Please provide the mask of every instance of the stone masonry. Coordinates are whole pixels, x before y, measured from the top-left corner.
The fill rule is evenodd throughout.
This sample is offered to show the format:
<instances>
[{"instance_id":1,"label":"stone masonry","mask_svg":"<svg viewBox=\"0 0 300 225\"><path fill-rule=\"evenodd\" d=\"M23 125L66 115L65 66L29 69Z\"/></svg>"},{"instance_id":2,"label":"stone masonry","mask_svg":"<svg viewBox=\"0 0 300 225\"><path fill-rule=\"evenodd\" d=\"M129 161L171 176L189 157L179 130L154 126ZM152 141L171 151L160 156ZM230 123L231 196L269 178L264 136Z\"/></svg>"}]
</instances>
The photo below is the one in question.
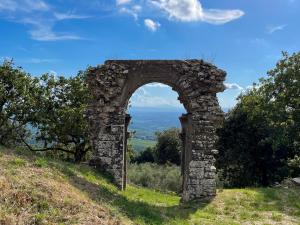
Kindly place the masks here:
<instances>
[{"instance_id":1,"label":"stone masonry","mask_svg":"<svg viewBox=\"0 0 300 225\"><path fill-rule=\"evenodd\" d=\"M129 100L136 89L148 83L157 82L171 86L179 94L179 99L186 109L187 113L180 118L182 126L182 138L184 149L182 156L183 193L182 200L187 201L198 199L212 199L216 193L214 158L215 153L214 144L216 140L215 129L223 118L215 93L222 92L225 88L223 83L226 73L213 65L202 60L109 60L103 65L88 69L88 82L93 98L88 107L87 113L90 121L90 132L93 149L93 157L90 163L100 169L112 174L117 185L123 190L126 185L126 162L127 128L130 118L126 112Z\"/></svg>"}]
</instances>

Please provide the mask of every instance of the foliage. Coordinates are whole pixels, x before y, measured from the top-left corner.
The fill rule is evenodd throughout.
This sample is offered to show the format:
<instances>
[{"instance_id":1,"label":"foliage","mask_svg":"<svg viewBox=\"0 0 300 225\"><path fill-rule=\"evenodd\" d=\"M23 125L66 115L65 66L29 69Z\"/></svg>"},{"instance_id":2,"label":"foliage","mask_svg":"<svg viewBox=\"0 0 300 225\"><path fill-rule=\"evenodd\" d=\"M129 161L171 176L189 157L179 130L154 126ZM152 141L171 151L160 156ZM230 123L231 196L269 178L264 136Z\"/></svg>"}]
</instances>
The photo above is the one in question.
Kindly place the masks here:
<instances>
[{"instance_id":1,"label":"foliage","mask_svg":"<svg viewBox=\"0 0 300 225\"><path fill-rule=\"evenodd\" d=\"M26 73L20 68L16 68L11 61L5 61L0 67L0 144L7 146L12 146L20 143L20 137L24 138L29 134L26 130L26 126L31 120L34 113L31 106L35 104L34 98L37 91L38 79L31 79L30 75Z\"/></svg>"},{"instance_id":2,"label":"foliage","mask_svg":"<svg viewBox=\"0 0 300 225\"><path fill-rule=\"evenodd\" d=\"M180 165L181 160L182 142L181 144L180 133L180 129L176 128L172 128L161 132L157 132L156 134L157 138L157 143L154 150L155 154L155 161L159 164L174 163L172 164Z\"/></svg>"},{"instance_id":3,"label":"foliage","mask_svg":"<svg viewBox=\"0 0 300 225\"><path fill-rule=\"evenodd\" d=\"M293 158L288 160L288 165L291 171L291 174L300 174L300 156L297 155Z\"/></svg>"},{"instance_id":4,"label":"foliage","mask_svg":"<svg viewBox=\"0 0 300 225\"><path fill-rule=\"evenodd\" d=\"M41 77L41 93L38 97L38 102L36 110L37 111L35 121L33 121L33 126L39 131L36 135L36 140L43 143L44 148L41 150L59 150L68 153L73 154L76 162L81 161L87 152L91 148L88 137L88 125L85 113L86 105L89 99L89 93L85 79L85 72L79 72L77 76L69 78L59 77L57 78L52 75L46 74Z\"/></svg>"},{"instance_id":5,"label":"foliage","mask_svg":"<svg viewBox=\"0 0 300 225\"><path fill-rule=\"evenodd\" d=\"M163 192L170 191L178 193L181 191L181 172L179 167L174 165L160 165L153 163L144 163L142 164L130 164L128 171L128 178L129 182L137 185L150 188L156 190L165 191Z\"/></svg>"},{"instance_id":6,"label":"foliage","mask_svg":"<svg viewBox=\"0 0 300 225\"><path fill-rule=\"evenodd\" d=\"M139 163L144 163L148 162L153 163L155 162L154 149L155 148L147 147L149 148L145 148L147 149L138 153L140 154L138 154L133 158L132 158L131 162L141 164Z\"/></svg>"},{"instance_id":7,"label":"foliage","mask_svg":"<svg viewBox=\"0 0 300 225\"><path fill-rule=\"evenodd\" d=\"M230 186L269 185L276 181L280 181L288 176L300 176L299 170L291 168L288 162L296 156L300 154L300 93L300 52L291 56L283 52L283 59L278 62L275 69L268 72L268 79L260 79L260 84L255 86L250 90L240 96L239 101L235 108L229 112L223 127L218 132L219 137L218 146L220 154L217 161L218 167L222 170L225 182Z\"/></svg>"},{"instance_id":8,"label":"foliage","mask_svg":"<svg viewBox=\"0 0 300 225\"><path fill-rule=\"evenodd\" d=\"M155 146L151 147L147 147L146 150L140 152L137 156L133 158L132 162L139 163L143 163L148 162L152 163L154 162L158 164L165 164L169 163L173 164L180 165L181 160L182 142L181 144L180 133L180 129L176 128L171 128L160 132L156 132L157 142Z\"/></svg>"},{"instance_id":9,"label":"foliage","mask_svg":"<svg viewBox=\"0 0 300 225\"><path fill-rule=\"evenodd\" d=\"M127 153L126 151L127 157L127 161L128 163L132 161L136 158L136 152L135 152L133 147L129 142L127 145Z\"/></svg>"},{"instance_id":10,"label":"foliage","mask_svg":"<svg viewBox=\"0 0 300 225\"><path fill-rule=\"evenodd\" d=\"M14 146L23 142L31 151L45 151L58 150L75 156L74 157L75 161L81 161L90 148L88 137L87 121L84 114L89 97L89 93L85 79L85 72L79 72L78 75L72 78L56 77L52 75L46 74L39 78L35 78L26 73L20 68L15 68L12 62L5 61L0 67L0 144L7 146ZM36 149L29 143L29 138L33 138L35 145L42 146L42 148ZM36 134L32 135L34 130Z\"/></svg>"}]
</instances>

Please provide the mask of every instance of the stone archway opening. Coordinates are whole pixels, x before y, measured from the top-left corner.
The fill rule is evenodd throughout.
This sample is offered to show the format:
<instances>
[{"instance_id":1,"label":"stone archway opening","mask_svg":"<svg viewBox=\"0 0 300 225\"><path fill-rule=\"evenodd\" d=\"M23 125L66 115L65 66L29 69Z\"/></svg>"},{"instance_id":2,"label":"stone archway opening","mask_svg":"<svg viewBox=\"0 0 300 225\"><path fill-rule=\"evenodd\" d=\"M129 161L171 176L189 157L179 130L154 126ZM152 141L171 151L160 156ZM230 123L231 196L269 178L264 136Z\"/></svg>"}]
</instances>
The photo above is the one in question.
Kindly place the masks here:
<instances>
[{"instance_id":1,"label":"stone archway opening","mask_svg":"<svg viewBox=\"0 0 300 225\"><path fill-rule=\"evenodd\" d=\"M128 128L130 136L127 147L132 149L137 156L148 148L154 148L157 143L157 137L156 132L161 132L175 128L179 131L179 138L182 146L183 146L182 139L185 135L182 131L182 127L180 119L184 117L188 113L181 102L180 104L178 93L169 86L161 83L150 83L142 86L137 89L130 98L126 113L129 114L131 119ZM177 147L174 146L173 153L170 148L165 149L167 152L172 153L168 161L179 167L177 171L181 171L181 177L178 177L177 184L182 188L182 178L184 170L183 164L184 154L185 152L181 150L180 154L176 153ZM126 154L127 160L127 165L128 170L125 169L125 176L127 173L127 180L130 181L130 165L130 161L128 158L128 154ZM157 158L156 164L157 162L164 163L167 157L164 153L161 157ZM178 136L178 131L173 130L168 132ZM151 158L148 159L152 162Z\"/></svg>"},{"instance_id":2,"label":"stone archway opening","mask_svg":"<svg viewBox=\"0 0 300 225\"><path fill-rule=\"evenodd\" d=\"M215 129L217 124L222 120L223 116L217 100L216 93L225 90L223 83L226 73L213 65L200 60L112 60L106 61L104 65L93 68L88 71L88 82L92 93L93 99L89 104L87 113L90 121L90 135L94 153L90 163L102 170L108 171L113 175L115 182L121 189L125 189L126 185L126 161L127 130L130 118L126 112L127 107L130 97L137 89L145 84L156 82L171 86L179 95L179 99L187 111L180 119L182 125L184 157L183 162L183 189L182 200L187 201L195 199L210 199L215 196L216 192L214 157L214 144L216 140Z\"/></svg>"}]
</instances>

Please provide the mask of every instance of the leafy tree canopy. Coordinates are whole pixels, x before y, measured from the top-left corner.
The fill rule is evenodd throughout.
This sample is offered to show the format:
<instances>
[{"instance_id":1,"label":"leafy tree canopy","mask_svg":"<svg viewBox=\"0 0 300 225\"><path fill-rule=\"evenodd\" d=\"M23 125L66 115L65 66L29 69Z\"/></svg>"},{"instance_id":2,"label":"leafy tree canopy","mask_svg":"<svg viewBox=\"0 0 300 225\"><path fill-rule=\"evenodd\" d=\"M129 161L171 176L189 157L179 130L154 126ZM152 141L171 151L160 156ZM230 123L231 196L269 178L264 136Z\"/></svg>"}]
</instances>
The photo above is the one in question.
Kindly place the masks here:
<instances>
[{"instance_id":1,"label":"leafy tree canopy","mask_svg":"<svg viewBox=\"0 0 300 225\"><path fill-rule=\"evenodd\" d=\"M295 176L300 175L300 169L291 169L289 165L291 165L290 161L297 162L294 158L300 155L300 58L300 53L296 53L290 56L286 53L283 53L283 58L279 61L274 69L269 71L267 79L260 79L260 83L240 96L237 104L228 114L224 124L223 128L218 131L219 139L218 146L220 153L217 162L219 168L223 173L224 178L229 186L246 186L259 184L266 185L279 181L288 176Z\"/></svg>"}]
</instances>

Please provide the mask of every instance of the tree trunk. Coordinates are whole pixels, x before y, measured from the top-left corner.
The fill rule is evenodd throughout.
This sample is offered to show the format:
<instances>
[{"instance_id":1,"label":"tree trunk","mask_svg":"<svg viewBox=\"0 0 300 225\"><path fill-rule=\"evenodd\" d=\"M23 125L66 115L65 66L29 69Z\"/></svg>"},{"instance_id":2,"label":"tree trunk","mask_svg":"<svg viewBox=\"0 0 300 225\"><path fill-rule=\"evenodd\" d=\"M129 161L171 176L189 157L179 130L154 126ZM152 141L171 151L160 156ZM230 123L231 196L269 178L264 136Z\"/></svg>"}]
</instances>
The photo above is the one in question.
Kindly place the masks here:
<instances>
[{"instance_id":1,"label":"tree trunk","mask_svg":"<svg viewBox=\"0 0 300 225\"><path fill-rule=\"evenodd\" d=\"M75 150L74 157L75 163L80 163L84 157L86 153L86 150L85 152L84 148L77 147Z\"/></svg>"}]
</instances>

